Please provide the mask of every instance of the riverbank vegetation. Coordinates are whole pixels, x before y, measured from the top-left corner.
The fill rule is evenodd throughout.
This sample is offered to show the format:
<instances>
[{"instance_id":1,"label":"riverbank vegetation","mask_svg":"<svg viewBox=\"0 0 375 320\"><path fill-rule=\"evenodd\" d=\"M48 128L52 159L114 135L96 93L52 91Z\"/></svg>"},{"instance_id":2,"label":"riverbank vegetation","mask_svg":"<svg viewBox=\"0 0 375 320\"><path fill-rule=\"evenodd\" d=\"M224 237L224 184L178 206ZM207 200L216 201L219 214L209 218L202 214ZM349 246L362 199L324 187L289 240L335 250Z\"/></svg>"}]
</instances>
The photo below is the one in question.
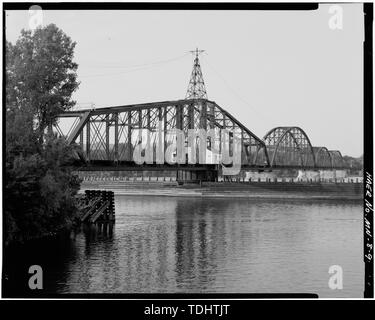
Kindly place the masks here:
<instances>
[{"instance_id":1,"label":"riverbank vegetation","mask_svg":"<svg viewBox=\"0 0 375 320\"><path fill-rule=\"evenodd\" d=\"M15 241L22 241L55 233L71 224L77 211L75 197L81 181L67 168L73 159L74 152L73 147L67 145L64 139L57 137L51 130L57 114L74 106L72 95L79 85L76 73L78 66L73 60L75 44L62 30L52 24L34 31L22 31L17 43L6 42L6 67L5 156L4 207L3 215L5 244Z\"/></svg>"}]
</instances>

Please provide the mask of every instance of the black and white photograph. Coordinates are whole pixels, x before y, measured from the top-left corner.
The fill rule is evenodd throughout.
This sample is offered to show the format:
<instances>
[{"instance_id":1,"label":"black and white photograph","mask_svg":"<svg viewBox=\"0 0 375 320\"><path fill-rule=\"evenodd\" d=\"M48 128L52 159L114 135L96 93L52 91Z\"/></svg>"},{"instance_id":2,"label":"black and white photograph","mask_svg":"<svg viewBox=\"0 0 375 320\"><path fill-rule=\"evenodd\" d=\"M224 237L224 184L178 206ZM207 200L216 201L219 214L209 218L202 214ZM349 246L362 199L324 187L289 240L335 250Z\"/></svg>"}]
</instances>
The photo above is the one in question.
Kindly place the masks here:
<instances>
[{"instance_id":1,"label":"black and white photograph","mask_svg":"<svg viewBox=\"0 0 375 320\"><path fill-rule=\"evenodd\" d=\"M183 3L22 3L3 3L2 213L2 298L127 297L139 296L168 297L275 297L316 299L373 298L373 230L372 27L373 5L369 3ZM194 307L162 309L150 304L143 314L155 314L226 315L229 309L223 301L218 308Z\"/></svg>"}]
</instances>

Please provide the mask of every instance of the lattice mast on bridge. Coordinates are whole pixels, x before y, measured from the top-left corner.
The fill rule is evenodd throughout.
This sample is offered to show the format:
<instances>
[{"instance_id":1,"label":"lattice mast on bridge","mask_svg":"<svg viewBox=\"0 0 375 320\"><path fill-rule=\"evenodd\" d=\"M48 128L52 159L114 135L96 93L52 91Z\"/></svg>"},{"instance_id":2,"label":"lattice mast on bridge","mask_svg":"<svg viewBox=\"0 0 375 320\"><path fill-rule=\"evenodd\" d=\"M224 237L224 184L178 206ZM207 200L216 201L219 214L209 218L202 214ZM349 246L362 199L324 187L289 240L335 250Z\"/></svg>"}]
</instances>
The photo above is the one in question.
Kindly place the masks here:
<instances>
[{"instance_id":1,"label":"lattice mast on bridge","mask_svg":"<svg viewBox=\"0 0 375 320\"><path fill-rule=\"evenodd\" d=\"M203 50L198 50L198 47L196 50L190 51L193 54L195 54L195 56L193 68L191 76L186 95L186 99L198 99L202 98L204 99L208 99L208 98L203 78L202 70L201 69L199 59L199 54L205 51Z\"/></svg>"}]
</instances>

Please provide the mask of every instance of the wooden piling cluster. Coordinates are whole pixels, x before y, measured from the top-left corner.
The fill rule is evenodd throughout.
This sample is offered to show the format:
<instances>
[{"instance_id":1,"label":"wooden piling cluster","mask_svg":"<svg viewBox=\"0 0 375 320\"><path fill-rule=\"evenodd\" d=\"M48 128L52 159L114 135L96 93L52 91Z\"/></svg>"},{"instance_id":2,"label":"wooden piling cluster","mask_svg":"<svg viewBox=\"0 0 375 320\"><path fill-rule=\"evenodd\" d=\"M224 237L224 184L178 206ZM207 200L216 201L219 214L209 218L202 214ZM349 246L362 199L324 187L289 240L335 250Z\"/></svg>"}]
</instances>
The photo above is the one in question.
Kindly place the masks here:
<instances>
[{"instance_id":1,"label":"wooden piling cluster","mask_svg":"<svg viewBox=\"0 0 375 320\"><path fill-rule=\"evenodd\" d=\"M114 222L115 220L114 191L90 190L85 190L85 197L86 201L89 205L87 209L83 212L80 218L81 222L97 223L106 222Z\"/></svg>"}]
</instances>

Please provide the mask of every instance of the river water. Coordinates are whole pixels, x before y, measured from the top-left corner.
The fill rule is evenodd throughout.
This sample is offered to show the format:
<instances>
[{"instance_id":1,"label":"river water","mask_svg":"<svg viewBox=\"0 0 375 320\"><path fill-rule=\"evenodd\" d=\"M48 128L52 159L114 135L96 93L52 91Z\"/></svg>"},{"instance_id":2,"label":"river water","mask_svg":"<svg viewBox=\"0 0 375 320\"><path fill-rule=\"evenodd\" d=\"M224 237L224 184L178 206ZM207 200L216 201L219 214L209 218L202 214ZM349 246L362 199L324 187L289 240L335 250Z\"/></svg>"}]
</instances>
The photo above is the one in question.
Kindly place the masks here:
<instances>
[{"instance_id":1,"label":"river water","mask_svg":"<svg viewBox=\"0 0 375 320\"><path fill-rule=\"evenodd\" d=\"M362 297L364 272L362 249L362 204L357 202L323 201L275 201L221 198L223 199L163 197L116 196L116 222L112 230L100 231L93 226L71 235L69 239L54 245L50 243L36 246L16 258L32 263L41 265L44 273L44 290L48 293L241 293L293 292L316 293L321 297ZM331 290L328 285L330 275L328 271L331 265L340 265L343 271L343 289ZM15 265L12 272L20 272Z\"/></svg>"}]
</instances>

